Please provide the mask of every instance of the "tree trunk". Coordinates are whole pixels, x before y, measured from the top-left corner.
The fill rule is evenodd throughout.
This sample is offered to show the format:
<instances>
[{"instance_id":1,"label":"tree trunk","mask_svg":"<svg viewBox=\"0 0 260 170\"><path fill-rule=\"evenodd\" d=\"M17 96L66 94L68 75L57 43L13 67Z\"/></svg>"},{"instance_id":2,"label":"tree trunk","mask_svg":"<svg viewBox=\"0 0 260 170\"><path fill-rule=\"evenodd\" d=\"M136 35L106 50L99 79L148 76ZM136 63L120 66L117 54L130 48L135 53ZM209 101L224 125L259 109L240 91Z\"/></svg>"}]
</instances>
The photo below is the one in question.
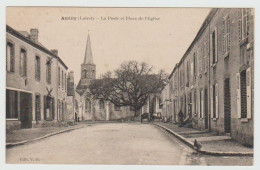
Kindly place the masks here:
<instances>
[{"instance_id":1,"label":"tree trunk","mask_svg":"<svg viewBox=\"0 0 260 170\"><path fill-rule=\"evenodd\" d=\"M135 117L139 116L137 114L137 110L135 109L134 113L135 111L134 117Z\"/></svg>"}]
</instances>

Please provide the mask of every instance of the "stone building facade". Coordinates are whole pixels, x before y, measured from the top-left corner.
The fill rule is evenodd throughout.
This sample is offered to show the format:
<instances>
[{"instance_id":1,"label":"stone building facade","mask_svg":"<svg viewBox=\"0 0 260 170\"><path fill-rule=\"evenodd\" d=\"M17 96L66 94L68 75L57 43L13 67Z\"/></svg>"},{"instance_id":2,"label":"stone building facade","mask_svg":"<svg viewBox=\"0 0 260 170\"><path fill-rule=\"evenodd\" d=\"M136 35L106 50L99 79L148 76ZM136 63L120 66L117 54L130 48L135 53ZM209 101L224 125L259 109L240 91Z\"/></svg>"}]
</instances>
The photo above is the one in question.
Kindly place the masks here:
<instances>
[{"instance_id":1,"label":"stone building facade","mask_svg":"<svg viewBox=\"0 0 260 170\"><path fill-rule=\"evenodd\" d=\"M178 64L174 68L169 78L170 86L169 98L174 102L173 114L177 114L181 109L184 113L185 119L192 127L200 129L206 129L219 134L226 134L239 141L244 144L253 145L254 100L254 9L232 9L224 8L222 9L212 9L206 18L193 41Z\"/></svg>"},{"instance_id":2,"label":"stone building facade","mask_svg":"<svg viewBox=\"0 0 260 170\"><path fill-rule=\"evenodd\" d=\"M6 128L7 130L23 128L29 128L41 126L57 125L57 122L61 121L66 111L66 78L68 68L60 58L56 49L51 51L44 47L38 40L38 36L39 32L38 29L31 29L29 33L25 31L19 31L19 32L7 25L6 28ZM59 104L59 101L63 103L62 108Z\"/></svg>"}]
</instances>

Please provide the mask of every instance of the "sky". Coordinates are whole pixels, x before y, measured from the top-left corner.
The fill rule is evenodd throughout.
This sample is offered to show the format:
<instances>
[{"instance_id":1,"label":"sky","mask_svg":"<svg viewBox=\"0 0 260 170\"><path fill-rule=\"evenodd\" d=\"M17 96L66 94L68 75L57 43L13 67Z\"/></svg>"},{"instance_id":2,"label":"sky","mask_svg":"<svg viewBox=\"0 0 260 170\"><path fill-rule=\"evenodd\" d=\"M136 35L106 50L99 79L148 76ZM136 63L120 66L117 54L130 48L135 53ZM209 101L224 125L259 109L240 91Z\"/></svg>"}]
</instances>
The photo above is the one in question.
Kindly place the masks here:
<instances>
[{"instance_id":1,"label":"sky","mask_svg":"<svg viewBox=\"0 0 260 170\"><path fill-rule=\"evenodd\" d=\"M59 56L69 68L69 70L74 70L75 84L80 80L80 65L83 63L87 40L88 32L90 35L93 59L96 65L97 77L106 72L115 70L123 62L131 60L136 60L140 62L145 62L154 67L154 73L163 68L169 75L177 62L178 63L193 40L210 10L209 8L90 8L46 7L6 7L6 23L13 28L19 31L25 31L30 32L30 28L38 28L39 32L39 42L49 49L58 49Z\"/></svg>"}]
</instances>

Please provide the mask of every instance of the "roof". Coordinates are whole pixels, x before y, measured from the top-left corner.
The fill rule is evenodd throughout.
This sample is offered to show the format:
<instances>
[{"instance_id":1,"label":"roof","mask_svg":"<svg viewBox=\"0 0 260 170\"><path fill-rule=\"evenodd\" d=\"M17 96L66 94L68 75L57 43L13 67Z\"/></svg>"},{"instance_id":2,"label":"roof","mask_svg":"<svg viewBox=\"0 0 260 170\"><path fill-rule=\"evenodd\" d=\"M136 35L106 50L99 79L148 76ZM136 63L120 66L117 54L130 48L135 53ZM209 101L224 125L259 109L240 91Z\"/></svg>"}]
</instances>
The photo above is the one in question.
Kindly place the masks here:
<instances>
[{"instance_id":1,"label":"roof","mask_svg":"<svg viewBox=\"0 0 260 170\"><path fill-rule=\"evenodd\" d=\"M78 84L77 85L76 90L78 93L78 94L82 95L84 92L88 87L87 85L83 85L81 81L81 79L80 79Z\"/></svg>"},{"instance_id":2,"label":"roof","mask_svg":"<svg viewBox=\"0 0 260 170\"><path fill-rule=\"evenodd\" d=\"M180 62L179 63L183 62L183 61L185 58L189 53L192 49L195 44L199 39L204 32L207 27L212 19L215 15L219 9L217 8L213 8L209 13L205 20L204 21L197 34L187 50L183 56Z\"/></svg>"},{"instance_id":3,"label":"roof","mask_svg":"<svg viewBox=\"0 0 260 170\"><path fill-rule=\"evenodd\" d=\"M83 64L90 64L94 65L93 59L91 45L90 36L88 33L86 48L84 60Z\"/></svg>"},{"instance_id":4,"label":"roof","mask_svg":"<svg viewBox=\"0 0 260 170\"><path fill-rule=\"evenodd\" d=\"M17 31L8 25L6 25L6 32L7 32L18 38L23 41L29 44L45 53L55 58L67 69L69 68L65 65L65 63L59 58L60 57L54 54L49 50L41 44L39 43L37 43L33 41L29 38L24 35L26 35L25 31L20 32L18 31Z\"/></svg>"},{"instance_id":5,"label":"roof","mask_svg":"<svg viewBox=\"0 0 260 170\"><path fill-rule=\"evenodd\" d=\"M204 32L207 27L214 16L215 16L219 9L217 8L213 8L209 13L205 19L199 30L194 39L184 54L177 66L175 66L172 72L169 77L169 80L177 68L180 64L181 63L183 62L186 57L190 52L195 44L200 38L201 36Z\"/></svg>"}]
</instances>

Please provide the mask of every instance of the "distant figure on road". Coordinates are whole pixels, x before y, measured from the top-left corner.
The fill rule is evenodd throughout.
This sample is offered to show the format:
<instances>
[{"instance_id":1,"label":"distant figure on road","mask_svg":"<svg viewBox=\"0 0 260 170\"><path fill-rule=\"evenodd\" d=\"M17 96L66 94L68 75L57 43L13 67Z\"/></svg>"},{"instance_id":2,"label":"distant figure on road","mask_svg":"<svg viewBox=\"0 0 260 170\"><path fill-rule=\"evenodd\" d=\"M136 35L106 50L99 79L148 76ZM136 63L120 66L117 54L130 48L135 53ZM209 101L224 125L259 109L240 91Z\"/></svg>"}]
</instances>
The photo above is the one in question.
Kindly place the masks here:
<instances>
[{"instance_id":1,"label":"distant figure on road","mask_svg":"<svg viewBox=\"0 0 260 170\"><path fill-rule=\"evenodd\" d=\"M183 126L183 118L184 116L182 110L180 110L180 112L178 114L178 118L179 122L178 120L178 126L181 127Z\"/></svg>"},{"instance_id":2,"label":"distant figure on road","mask_svg":"<svg viewBox=\"0 0 260 170\"><path fill-rule=\"evenodd\" d=\"M76 111L75 114L75 121L78 122L78 119Z\"/></svg>"}]
</instances>

